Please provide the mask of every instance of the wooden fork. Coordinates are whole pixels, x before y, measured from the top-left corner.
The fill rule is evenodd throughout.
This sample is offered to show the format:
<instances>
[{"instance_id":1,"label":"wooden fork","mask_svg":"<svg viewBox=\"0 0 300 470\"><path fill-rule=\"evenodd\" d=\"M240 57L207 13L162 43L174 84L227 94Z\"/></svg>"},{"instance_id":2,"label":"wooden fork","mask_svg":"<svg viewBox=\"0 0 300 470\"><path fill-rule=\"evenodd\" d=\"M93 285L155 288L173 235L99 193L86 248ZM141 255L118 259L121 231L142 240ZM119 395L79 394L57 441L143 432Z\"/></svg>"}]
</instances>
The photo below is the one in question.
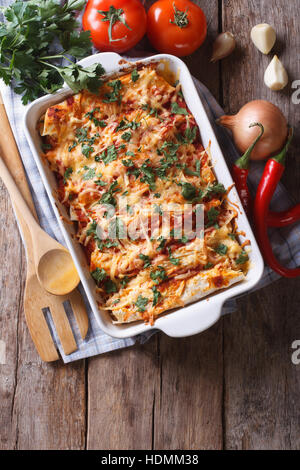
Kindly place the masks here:
<instances>
[{"instance_id":1,"label":"wooden fork","mask_svg":"<svg viewBox=\"0 0 300 470\"><path fill-rule=\"evenodd\" d=\"M26 321L33 341L41 359L48 362L60 359L43 312L47 308L49 308L57 334L60 340L63 349L66 355L74 352L77 348L76 342L66 313L63 304L66 300L70 302L81 336L85 338L88 328L88 318L85 306L81 295L77 289L65 296L55 296L46 292L39 282L35 270L33 259L33 249L31 236L23 217L18 208L14 206L15 213L22 233L27 255L27 272L24 299L24 308ZM28 185L25 173L21 159L8 119L0 93L0 154L19 188L25 200L36 218L37 217L34 205Z\"/></svg>"}]
</instances>

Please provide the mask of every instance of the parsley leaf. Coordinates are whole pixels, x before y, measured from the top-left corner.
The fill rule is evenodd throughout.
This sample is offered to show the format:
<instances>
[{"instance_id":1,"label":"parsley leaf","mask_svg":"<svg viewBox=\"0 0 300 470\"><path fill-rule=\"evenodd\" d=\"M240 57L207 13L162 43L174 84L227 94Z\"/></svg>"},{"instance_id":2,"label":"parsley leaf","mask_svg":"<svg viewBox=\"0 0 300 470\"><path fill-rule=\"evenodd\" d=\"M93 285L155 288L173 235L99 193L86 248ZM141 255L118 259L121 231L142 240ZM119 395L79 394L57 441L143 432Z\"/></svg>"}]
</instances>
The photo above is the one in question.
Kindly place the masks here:
<instances>
[{"instance_id":1,"label":"parsley leaf","mask_svg":"<svg viewBox=\"0 0 300 470\"><path fill-rule=\"evenodd\" d=\"M145 297L144 297L141 295L139 295L136 302L135 303L136 307L137 307L139 312L145 312L146 308L147 303L148 305L149 299Z\"/></svg>"},{"instance_id":2,"label":"parsley leaf","mask_svg":"<svg viewBox=\"0 0 300 470\"><path fill-rule=\"evenodd\" d=\"M242 250L239 255L235 262L237 263L235 264L243 264L249 260L249 257L246 251Z\"/></svg>"},{"instance_id":3,"label":"parsley leaf","mask_svg":"<svg viewBox=\"0 0 300 470\"><path fill-rule=\"evenodd\" d=\"M116 284L110 279L109 279L104 282L104 288L107 294L108 293L116 293L118 289L117 288Z\"/></svg>"},{"instance_id":4,"label":"parsley leaf","mask_svg":"<svg viewBox=\"0 0 300 470\"><path fill-rule=\"evenodd\" d=\"M139 258L143 261L144 261L144 266L142 267L147 268L151 266L151 261L149 257L149 256L143 254L139 254Z\"/></svg>"},{"instance_id":5,"label":"parsley leaf","mask_svg":"<svg viewBox=\"0 0 300 470\"><path fill-rule=\"evenodd\" d=\"M118 182L116 181L114 181L110 186L107 192L104 193L101 197L100 202L104 204L110 204L115 206L116 205L116 201L113 195L115 193L121 190L118 187Z\"/></svg>"},{"instance_id":6,"label":"parsley leaf","mask_svg":"<svg viewBox=\"0 0 300 470\"><path fill-rule=\"evenodd\" d=\"M180 183L180 184L182 188L182 196L187 200L193 200L197 195L197 189L191 183L185 182L184 183Z\"/></svg>"},{"instance_id":7,"label":"parsley leaf","mask_svg":"<svg viewBox=\"0 0 300 470\"><path fill-rule=\"evenodd\" d=\"M86 2L82 0L68 0L62 3L55 0L40 1L36 0L26 2L16 1L7 7L3 9L5 21L0 24L1 47L0 76L7 85L12 85L16 93L22 95L22 102L25 104L47 93L53 93L62 87L64 79L75 93L85 88L92 92L97 92L102 83L101 76L105 71L99 63L85 68L71 61L70 57L82 58L90 54L92 45L89 31L80 31L79 24L76 18L77 11L83 9ZM68 59L69 66L61 66L61 59ZM57 53L53 54L54 46Z\"/></svg>"},{"instance_id":8,"label":"parsley leaf","mask_svg":"<svg viewBox=\"0 0 300 470\"><path fill-rule=\"evenodd\" d=\"M213 267L213 264L210 262L209 262L203 266L203 270L209 269Z\"/></svg>"},{"instance_id":9,"label":"parsley leaf","mask_svg":"<svg viewBox=\"0 0 300 470\"><path fill-rule=\"evenodd\" d=\"M133 82L135 82L139 79L139 75L136 68L132 71L131 76L131 78Z\"/></svg>"},{"instance_id":10,"label":"parsley leaf","mask_svg":"<svg viewBox=\"0 0 300 470\"><path fill-rule=\"evenodd\" d=\"M73 172L73 169L70 167L66 169L64 175L63 179L64 183L65 185L67 181L67 180Z\"/></svg>"},{"instance_id":11,"label":"parsley leaf","mask_svg":"<svg viewBox=\"0 0 300 470\"><path fill-rule=\"evenodd\" d=\"M174 265L178 265L180 262L179 258L177 258L173 257L172 252L170 247L167 248L169 254L169 258L170 262Z\"/></svg>"},{"instance_id":12,"label":"parsley leaf","mask_svg":"<svg viewBox=\"0 0 300 470\"><path fill-rule=\"evenodd\" d=\"M207 228L213 226L217 221L218 215L219 217L219 211L215 208L213 207L207 212L206 216L207 215L208 222L205 226L205 228Z\"/></svg>"},{"instance_id":13,"label":"parsley leaf","mask_svg":"<svg viewBox=\"0 0 300 470\"><path fill-rule=\"evenodd\" d=\"M161 294L159 290L158 290L156 286L154 286L151 288L153 292L153 304L151 305L156 306L161 296Z\"/></svg>"},{"instance_id":14,"label":"parsley leaf","mask_svg":"<svg viewBox=\"0 0 300 470\"><path fill-rule=\"evenodd\" d=\"M168 279L165 269L161 266L158 266L158 268L150 273L150 277L154 282L155 284L159 284L159 283Z\"/></svg>"},{"instance_id":15,"label":"parsley leaf","mask_svg":"<svg viewBox=\"0 0 300 470\"><path fill-rule=\"evenodd\" d=\"M102 268L97 267L94 271L91 272L91 275L93 278L97 283L98 284L104 280L105 278L106 280L107 275L106 271Z\"/></svg>"},{"instance_id":16,"label":"parsley leaf","mask_svg":"<svg viewBox=\"0 0 300 470\"><path fill-rule=\"evenodd\" d=\"M215 249L216 252L221 255L226 255L227 251L228 251L228 247L227 246L223 244L219 244Z\"/></svg>"},{"instance_id":17,"label":"parsley leaf","mask_svg":"<svg viewBox=\"0 0 300 470\"><path fill-rule=\"evenodd\" d=\"M129 142L131 140L132 134L130 131L128 132L126 132L121 135L121 137L124 141Z\"/></svg>"},{"instance_id":18,"label":"parsley leaf","mask_svg":"<svg viewBox=\"0 0 300 470\"><path fill-rule=\"evenodd\" d=\"M189 114L186 108L180 108L177 102L173 102L171 105L171 109L172 113L176 114L187 115Z\"/></svg>"},{"instance_id":19,"label":"parsley leaf","mask_svg":"<svg viewBox=\"0 0 300 470\"><path fill-rule=\"evenodd\" d=\"M90 168L86 167L87 169L86 173L83 176L83 180L87 181L88 180L93 179L95 176L95 170L94 168Z\"/></svg>"},{"instance_id":20,"label":"parsley leaf","mask_svg":"<svg viewBox=\"0 0 300 470\"><path fill-rule=\"evenodd\" d=\"M105 150L103 151L99 157L104 163L106 165L117 159L117 150L113 143Z\"/></svg>"},{"instance_id":21,"label":"parsley leaf","mask_svg":"<svg viewBox=\"0 0 300 470\"><path fill-rule=\"evenodd\" d=\"M108 93L105 94L105 99L103 99L103 102L107 103L114 102L120 102L121 98L120 95L120 91L122 87L122 82L119 80L114 80L109 83L108 82L108 86L112 88L112 92Z\"/></svg>"}]
</instances>

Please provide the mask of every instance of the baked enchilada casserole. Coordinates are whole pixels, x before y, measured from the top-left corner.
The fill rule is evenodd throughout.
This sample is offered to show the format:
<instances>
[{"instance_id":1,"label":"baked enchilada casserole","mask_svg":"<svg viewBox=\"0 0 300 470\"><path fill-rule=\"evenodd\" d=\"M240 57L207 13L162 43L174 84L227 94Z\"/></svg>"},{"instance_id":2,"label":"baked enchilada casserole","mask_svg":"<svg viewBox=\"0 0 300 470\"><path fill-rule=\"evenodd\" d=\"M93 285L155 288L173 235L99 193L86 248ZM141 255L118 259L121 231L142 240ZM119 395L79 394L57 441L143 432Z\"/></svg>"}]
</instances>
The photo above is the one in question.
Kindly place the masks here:
<instances>
[{"instance_id":1,"label":"baked enchilada casserole","mask_svg":"<svg viewBox=\"0 0 300 470\"><path fill-rule=\"evenodd\" d=\"M110 311L113 322L120 323L142 320L152 323L159 314L194 301L243 280L249 268L249 261L245 244L239 242L237 224L238 208L229 201L229 189L216 180L209 148L203 149L196 121L186 105L178 83L169 83L162 75L158 64L139 65L129 73L105 81L97 94L83 91L47 109L39 124L43 143L43 155L57 179L59 200L65 205L76 228L76 236L84 248L92 276L99 294L99 307Z\"/></svg>"}]
</instances>

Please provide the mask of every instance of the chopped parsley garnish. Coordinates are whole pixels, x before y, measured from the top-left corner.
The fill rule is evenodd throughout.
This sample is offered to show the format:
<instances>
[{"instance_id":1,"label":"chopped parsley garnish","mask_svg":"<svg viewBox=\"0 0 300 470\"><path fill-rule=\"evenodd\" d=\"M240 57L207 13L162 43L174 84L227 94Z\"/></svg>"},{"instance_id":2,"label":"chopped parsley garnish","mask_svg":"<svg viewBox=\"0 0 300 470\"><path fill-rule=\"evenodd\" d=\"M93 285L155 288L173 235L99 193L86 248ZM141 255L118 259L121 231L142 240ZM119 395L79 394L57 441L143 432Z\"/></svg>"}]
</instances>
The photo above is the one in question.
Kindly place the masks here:
<instances>
[{"instance_id":1,"label":"chopped parsley garnish","mask_svg":"<svg viewBox=\"0 0 300 470\"><path fill-rule=\"evenodd\" d=\"M154 170L150 167L147 164L151 162L148 160L144 163L143 163L140 169L141 173L142 173L142 177L140 178L141 182L144 182L148 184L151 191L155 191L155 175Z\"/></svg>"},{"instance_id":2,"label":"chopped parsley garnish","mask_svg":"<svg viewBox=\"0 0 300 470\"><path fill-rule=\"evenodd\" d=\"M107 279L104 283L104 288L106 293L116 293L117 291L118 290L116 285L111 279Z\"/></svg>"},{"instance_id":3,"label":"chopped parsley garnish","mask_svg":"<svg viewBox=\"0 0 300 470\"><path fill-rule=\"evenodd\" d=\"M86 117L87 117L92 121L94 122L95 126L103 128L107 126L107 124L104 120L100 120L94 117L94 113L100 111L100 109L101 108L97 107L92 110L86 113L85 116Z\"/></svg>"},{"instance_id":4,"label":"chopped parsley garnish","mask_svg":"<svg viewBox=\"0 0 300 470\"><path fill-rule=\"evenodd\" d=\"M151 288L153 292L153 304L151 305L156 306L161 296L161 294L159 290L158 290L156 286L154 286Z\"/></svg>"},{"instance_id":5,"label":"chopped parsley garnish","mask_svg":"<svg viewBox=\"0 0 300 470\"><path fill-rule=\"evenodd\" d=\"M213 264L210 262L209 262L203 266L203 268L204 270L209 269L213 267Z\"/></svg>"},{"instance_id":6,"label":"chopped parsley garnish","mask_svg":"<svg viewBox=\"0 0 300 470\"><path fill-rule=\"evenodd\" d=\"M132 134L129 130L129 132L124 132L121 136L121 137L124 141L129 142L132 136Z\"/></svg>"},{"instance_id":7,"label":"chopped parsley garnish","mask_svg":"<svg viewBox=\"0 0 300 470\"><path fill-rule=\"evenodd\" d=\"M154 198L160 198L161 196L161 194L159 193L155 193L154 196Z\"/></svg>"},{"instance_id":8,"label":"chopped parsley garnish","mask_svg":"<svg viewBox=\"0 0 300 470\"><path fill-rule=\"evenodd\" d=\"M105 165L106 165L117 159L117 150L113 143L105 150L100 154L99 159L103 161Z\"/></svg>"},{"instance_id":9,"label":"chopped parsley garnish","mask_svg":"<svg viewBox=\"0 0 300 470\"><path fill-rule=\"evenodd\" d=\"M215 195L224 194L226 193L226 190L223 184L221 183L214 182L214 183L207 186L203 193L202 198L209 198L215 196Z\"/></svg>"},{"instance_id":10,"label":"chopped parsley garnish","mask_svg":"<svg viewBox=\"0 0 300 470\"><path fill-rule=\"evenodd\" d=\"M104 204L110 204L115 206L116 205L116 201L113 195L115 193L121 190L118 187L118 182L116 181L114 181L110 186L107 192L104 193L101 197L100 202Z\"/></svg>"},{"instance_id":11,"label":"chopped parsley garnish","mask_svg":"<svg viewBox=\"0 0 300 470\"><path fill-rule=\"evenodd\" d=\"M93 118L93 121L96 127L99 127L104 128L108 125L107 124L104 120L100 120L96 118Z\"/></svg>"},{"instance_id":12,"label":"chopped parsley garnish","mask_svg":"<svg viewBox=\"0 0 300 470\"><path fill-rule=\"evenodd\" d=\"M112 82L108 83L108 86L112 88L112 92L108 93L105 94L105 99L103 99L103 102L107 103L114 102L120 102L121 98L120 95L120 91L122 87L122 82L119 80L113 80Z\"/></svg>"},{"instance_id":13,"label":"chopped parsley garnish","mask_svg":"<svg viewBox=\"0 0 300 470\"><path fill-rule=\"evenodd\" d=\"M94 148L86 144L83 144L82 147L82 154L87 158L91 157L90 156L90 152L91 154L94 150Z\"/></svg>"},{"instance_id":14,"label":"chopped parsley garnish","mask_svg":"<svg viewBox=\"0 0 300 470\"><path fill-rule=\"evenodd\" d=\"M120 283L121 287L124 287L122 288L127 287L125 286L129 283L130 279L126 274L123 279L121 279Z\"/></svg>"},{"instance_id":15,"label":"chopped parsley garnish","mask_svg":"<svg viewBox=\"0 0 300 470\"><path fill-rule=\"evenodd\" d=\"M122 164L126 167L130 168L134 166L134 164L132 160L130 159L126 159L128 160L122 160Z\"/></svg>"},{"instance_id":16,"label":"chopped parsley garnish","mask_svg":"<svg viewBox=\"0 0 300 470\"><path fill-rule=\"evenodd\" d=\"M131 76L131 78L133 82L136 82L139 78L139 74L136 68L132 71Z\"/></svg>"},{"instance_id":17,"label":"chopped parsley garnish","mask_svg":"<svg viewBox=\"0 0 300 470\"><path fill-rule=\"evenodd\" d=\"M64 175L63 179L64 183L65 185L67 181L67 180L73 172L73 169L70 167L66 169Z\"/></svg>"},{"instance_id":18,"label":"chopped parsley garnish","mask_svg":"<svg viewBox=\"0 0 300 470\"><path fill-rule=\"evenodd\" d=\"M236 264L243 264L249 260L249 257L246 251L242 250L239 255L237 259L236 260Z\"/></svg>"},{"instance_id":19,"label":"chopped parsley garnish","mask_svg":"<svg viewBox=\"0 0 300 470\"><path fill-rule=\"evenodd\" d=\"M94 178L95 176L95 170L94 168L90 168L86 167L84 168L88 170L86 172L83 176L83 180L89 180Z\"/></svg>"},{"instance_id":20,"label":"chopped parsley garnish","mask_svg":"<svg viewBox=\"0 0 300 470\"><path fill-rule=\"evenodd\" d=\"M68 151L71 152L73 148L75 148L77 146L77 142L76 141L72 141L74 142L69 146Z\"/></svg>"},{"instance_id":21,"label":"chopped parsley garnish","mask_svg":"<svg viewBox=\"0 0 300 470\"><path fill-rule=\"evenodd\" d=\"M95 184L99 186L103 187L107 185L108 184L100 179L97 180L93 182L95 183Z\"/></svg>"},{"instance_id":22,"label":"chopped parsley garnish","mask_svg":"<svg viewBox=\"0 0 300 470\"><path fill-rule=\"evenodd\" d=\"M217 219L219 215L219 211L215 208L214 207L210 208L206 215L207 215L207 219L208 221L204 228L206 228L210 227L217 223Z\"/></svg>"},{"instance_id":23,"label":"chopped parsley garnish","mask_svg":"<svg viewBox=\"0 0 300 470\"><path fill-rule=\"evenodd\" d=\"M200 160L197 160L195 163L195 171L191 170L185 166L184 167L184 171L187 175L200 177L201 173L200 175L201 164Z\"/></svg>"},{"instance_id":24,"label":"chopped parsley garnish","mask_svg":"<svg viewBox=\"0 0 300 470\"><path fill-rule=\"evenodd\" d=\"M189 201L193 200L197 197L198 193L197 188L196 190L195 186L190 183L186 182L182 183L179 183L182 189L182 195L184 198L185 199Z\"/></svg>"},{"instance_id":25,"label":"chopped parsley garnish","mask_svg":"<svg viewBox=\"0 0 300 470\"><path fill-rule=\"evenodd\" d=\"M179 258L177 258L173 257L172 252L170 247L168 247L167 250L168 250L169 258L170 262L174 265L178 265L180 262Z\"/></svg>"},{"instance_id":26,"label":"chopped parsley garnish","mask_svg":"<svg viewBox=\"0 0 300 470\"><path fill-rule=\"evenodd\" d=\"M229 233L228 236L229 238L235 241L236 239L236 235L233 233Z\"/></svg>"},{"instance_id":27,"label":"chopped parsley garnish","mask_svg":"<svg viewBox=\"0 0 300 470\"><path fill-rule=\"evenodd\" d=\"M227 251L228 251L228 247L227 246L223 244L219 244L215 249L216 252L221 255L226 255Z\"/></svg>"},{"instance_id":28,"label":"chopped parsley garnish","mask_svg":"<svg viewBox=\"0 0 300 470\"><path fill-rule=\"evenodd\" d=\"M157 238L157 242L158 241L160 242L158 248L157 246L157 251L160 251L164 249L166 243L166 239L161 236Z\"/></svg>"},{"instance_id":29,"label":"chopped parsley garnish","mask_svg":"<svg viewBox=\"0 0 300 470\"><path fill-rule=\"evenodd\" d=\"M138 308L139 312L145 312L146 308L147 303L148 305L149 299L145 297L144 297L141 295L139 295L136 302L135 303L136 307Z\"/></svg>"},{"instance_id":30,"label":"chopped parsley garnish","mask_svg":"<svg viewBox=\"0 0 300 470\"><path fill-rule=\"evenodd\" d=\"M143 261L144 261L144 266L142 267L147 268L151 266L151 261L149 257L149 256L143 254L139 254L139 258Z\"/></svg>"},{"instance_id":31,"label":"chopped parsley garnish","mask_svg":"<svg viewBox=\"0 0 300 470\"><path fill-rule=\"evenodd\" d=\"M131 216L134 212L133 208L129 205L127 204L126 206L127 214L128 212Z\"/></svg>"},{"instance_id":32,"label":"chopped parsley garnish","mask_svg":"<svg viewBox=\"0 0 300 470\"><path fill-rule=\"evenodd\" d=\"M132 152L130 151L128 151L124 154L127 156L135 157L135 154Z\"/></svg>"},{"instance_id":33,"label":"chopped parsley garnish","mask_svg":"<svg viewBox=\"0 0 300 470\"><path fill-rule=\"evenodd\" d=\"M102 268L97 267L94 271L91 272L91 275L93 278L98 284L107 278L107 274L105 270Z\"/></svg>"},{"instance_id":34,"label":"chopped parsley garnish","mask_svg":"<svg viewBox=\"0 0 300 470\"><path fill-rule=\"evenodd\" d=\"M182 230L180 229L175 230L173 227L170 232L170 237L172 237L182 243L185 244L189 241L189 239L188 237L184 235L181 238Z\"/></svg>"},{"instance_id":35,"label":"chopped parsley garnish","mask_svg":"<svg viewBox=\"0 0 300 470\"><path fill-rule=\"evenodd\" d=\"M158 266L158 268L150 273L150 277L154 282L155 284L159 284L159 283L167 280L168 278L165 270L162 266Z\"/></svg>"},{"instance_id":36,"label":"chopped parsley garnish","mask_svg":"<svg viewBox=\"0 0 300 470\"><path fill-rule=\"evenodd\" d=\"M85 128L77 128L75 131L75 135L79 143L83 143L87 141L88 139L87 134L88 130Z\"/></svg>"},{"instance_id":37,"label":"chopped parsley garnish","mask_svg":"<svg viewBox=\"0 0 300 470\"><path fill-rule=\"evenodd\" d=\"M144 111L148 112L149 115L153 115L161 121L164 120L158 115L159 111L157 108L150 107L150 105L148 104L144 104L141 106Z\"/></svg>"},{"instance_id":38,"label":"chopped parsley garnish","mask_svg":"<svg viewBox=\"0 0 300 470\"><path fill-rule=\"evenodd\" d=\"M172 113L176 114L187 115L189 114L186 108L180 108L177 102L173 102L171 105L171 109Z\"/></svg>"},{"instance_id":39,"label":"chopped parsley garnish","mask_svg":"<svg viewBox=\"0 0 300 470\"><path fill-rule=\"evenodd\" d=\"M116 132L121 130L130 129L135 130L141 125L140 122L134 121L136 120L130 121L125 117L126 118L122 119L116 129Z\"/></svg>"},{"instance_id":40,"label":"chopped parsley garnish","mask_svg":"<svg viewBox=\"0 0 300 470\"><path fill-rule=\"evenodd\" d=\"M189 144L194 142L195 139L197 134L197 127L195 126L191 128L189 127L187 127L184 134L185 142L185 143Z\"/></svg>"}]
</instances>

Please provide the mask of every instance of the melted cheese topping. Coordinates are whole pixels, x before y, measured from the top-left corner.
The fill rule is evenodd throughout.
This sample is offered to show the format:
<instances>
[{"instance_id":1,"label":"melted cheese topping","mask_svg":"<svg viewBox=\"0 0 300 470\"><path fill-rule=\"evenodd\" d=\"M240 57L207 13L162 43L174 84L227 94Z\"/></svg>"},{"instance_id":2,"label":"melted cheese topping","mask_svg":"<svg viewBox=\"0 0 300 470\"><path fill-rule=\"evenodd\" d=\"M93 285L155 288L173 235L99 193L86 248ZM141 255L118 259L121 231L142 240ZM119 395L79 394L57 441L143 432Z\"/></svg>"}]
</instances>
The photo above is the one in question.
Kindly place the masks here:
<instances>
[{"instance_id":1,"label":"melted cheese topping","mask_svg":"<svg viewBox=\"0 0 300 470\"><path fill-rule=\"evenodd\" d=\"M71 219L76 223L78 240L85 248L91 272L101 296L101 307L111 310L114 320L120 322L133 321L139 319L152 322L156 316L166 310L193 300L194 294L187 295L191 285L196 283L203 294L212 286L216 289L227 287L231 278L240 279L248 268L248 258L234 234L237 211L228 204L225 188L217 182L212 168L210 150L203 148L197 126L183 99L179 85L172 86L158 72L155 64L140 67L135 74L128 73L116 79L105 82L97 95L83 91L48 109L40 121L40 133L44 140L45 158L56 175L60 200L68 207ZM178 238L175 233L182 222L182 212L189 204L190 219L194 225L196 206L203 203L205 228L202 234ZM170 224L165 225L166 213Z\"/></svg>"}]
</instances>

